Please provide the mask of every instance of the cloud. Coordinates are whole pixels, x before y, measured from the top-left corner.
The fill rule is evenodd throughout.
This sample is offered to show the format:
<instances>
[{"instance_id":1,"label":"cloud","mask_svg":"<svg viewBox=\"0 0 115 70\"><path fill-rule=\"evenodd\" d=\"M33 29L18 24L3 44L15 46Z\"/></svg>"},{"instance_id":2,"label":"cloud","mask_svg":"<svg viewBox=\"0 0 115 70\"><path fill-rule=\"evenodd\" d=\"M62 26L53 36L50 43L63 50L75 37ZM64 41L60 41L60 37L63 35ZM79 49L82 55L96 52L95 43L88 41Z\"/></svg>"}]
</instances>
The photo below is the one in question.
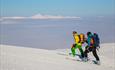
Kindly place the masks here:
<instances>
[{"instance_id":1,"label":"cloud","mask_svg":"<svg viewBox=\"0 0 115 70\"><path fill-rule=\"evenodd\" d=\"M76 19L80 19L80 17L72 16L64 16L56 15L58 16L50 15L46 15L38 14L33 16L27 17L21 17L23 16L19 17L21 16L8 17L1 17L0 20L1 21L5 19L69 19L73 18Z\"/></svg>"},{"instance_id":2,"label":"cloud","mask_svg":"<svg viewBox=\"0 0 115 70\"><path fill-rule=\"evenodd\" d=\"M46 15L36 14L38 15L35 15L29 18L34 19L61 19L65 17L61 16L58 16Z\"/></svg>"},{"instance_id":3,"label":"cloud","mask_svg":"<svg viewBox=\"0 0 115 70\"><path fill-rule=\"evenodd\" d=\"M14 20L18 19L16 20L21 19L27 19L27 17L0 17L0 21L2 22L4 20L12 20L10 19Z\"/></svg>"},{"instance_id":4,"label":"cloud","mask_svg":"<svg viewBox=\"0 0 115 70\"><path fill-rule=\"evenodd\" d=\"M29 18L36 19L62 19L69 18L73 18L80 19L80 17L67 16L63 16L57 15L58 16L48 15L44 15L39 14L35 15Z\"/></svg>"},{"instance_id":5,"label":"cloud","mask_svg":"<svg viewBox=\"0 0 115 70\"><path fill-rule=\"evenodd\" d=\"M28 17L2 17L2 19L26 19Z\"/></svg>"}]
</instances>

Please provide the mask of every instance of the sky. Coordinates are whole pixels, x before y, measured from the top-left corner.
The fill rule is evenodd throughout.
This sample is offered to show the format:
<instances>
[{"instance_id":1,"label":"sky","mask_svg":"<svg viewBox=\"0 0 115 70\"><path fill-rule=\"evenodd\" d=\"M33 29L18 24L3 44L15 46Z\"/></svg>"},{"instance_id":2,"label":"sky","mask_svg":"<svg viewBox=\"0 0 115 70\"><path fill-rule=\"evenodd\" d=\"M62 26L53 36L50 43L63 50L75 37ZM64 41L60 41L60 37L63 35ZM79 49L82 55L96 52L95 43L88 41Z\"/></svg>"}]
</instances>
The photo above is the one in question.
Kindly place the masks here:
<instances>
[{"instance_id":1,"label":"sky","mask_svg":"<svg viewBox=\"0 0 115 70\"><path fill-rule=\"evenodd\" d=\"M99 16L110 15L114 15L115 13L114 14L115 10L115 0L0 0L1 2L0 1L1 5L0 3L1 11L0 10L1 14L0 16L4 17L19 16L30 16L35 15L41 13L39 14L55 15L70 16Z\"/></svg>"}]
</instances>

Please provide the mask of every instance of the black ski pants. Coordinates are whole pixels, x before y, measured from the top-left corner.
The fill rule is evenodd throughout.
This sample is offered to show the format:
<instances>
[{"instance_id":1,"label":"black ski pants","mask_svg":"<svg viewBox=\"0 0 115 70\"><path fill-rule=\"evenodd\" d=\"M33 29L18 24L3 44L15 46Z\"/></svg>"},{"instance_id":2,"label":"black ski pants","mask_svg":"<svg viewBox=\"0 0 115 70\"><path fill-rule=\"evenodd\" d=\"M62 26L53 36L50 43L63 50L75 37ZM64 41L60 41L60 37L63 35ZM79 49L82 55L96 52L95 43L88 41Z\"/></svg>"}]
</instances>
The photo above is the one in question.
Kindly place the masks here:
<instances>
[{"instance_id":1,"label":"black ski pants","mask_svg":"<svg viewBox=\"0 0 115 70\"><path fill-rule=\"evenodd\" d=\"M86 46L84 53L84 57L88 58L86 57L88 57L88 53L91 52L93 53L93 55L96 59L98 62L100 60L97 54L96 47L92 47Z\"/></svg>"}]
</instances>

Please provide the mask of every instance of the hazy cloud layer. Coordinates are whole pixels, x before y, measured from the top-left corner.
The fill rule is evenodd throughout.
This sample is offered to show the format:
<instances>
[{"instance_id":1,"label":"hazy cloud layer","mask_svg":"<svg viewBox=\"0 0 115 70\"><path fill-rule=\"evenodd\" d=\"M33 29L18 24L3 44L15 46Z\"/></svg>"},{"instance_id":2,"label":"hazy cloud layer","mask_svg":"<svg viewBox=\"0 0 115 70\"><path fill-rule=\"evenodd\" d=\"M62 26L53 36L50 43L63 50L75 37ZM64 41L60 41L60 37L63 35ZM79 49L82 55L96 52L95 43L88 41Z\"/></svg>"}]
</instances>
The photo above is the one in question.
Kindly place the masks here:
<instances>
[{"instance_id":1,"label":"hazy cloud layer","mask_svg":"<svg viewBox=\"0 0 115 70\"><path fill-rule=\"evenodd\" d=\"M10 17L1 17L0 20L1 21L5 19L70 19L71 18L80 19L80 17L72 16L65 16L55 15L57 16L52 15L48 15L36 14L38 15L34 15L29 17L18 16Z\"/></svg>"}]
</instances>

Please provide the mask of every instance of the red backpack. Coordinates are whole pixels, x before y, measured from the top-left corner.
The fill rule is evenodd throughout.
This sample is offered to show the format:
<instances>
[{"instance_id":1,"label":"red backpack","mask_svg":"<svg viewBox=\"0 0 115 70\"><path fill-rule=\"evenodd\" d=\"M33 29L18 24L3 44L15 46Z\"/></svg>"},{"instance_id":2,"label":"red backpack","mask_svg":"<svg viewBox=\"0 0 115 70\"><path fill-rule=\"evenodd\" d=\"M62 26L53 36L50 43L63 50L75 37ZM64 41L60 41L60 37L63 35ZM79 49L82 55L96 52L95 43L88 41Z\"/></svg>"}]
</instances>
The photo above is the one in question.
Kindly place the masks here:
<instances>
[{"instance_id":1,"label":"red backpack","mask_svg":"<svg viewBox=\"0 0 115 70\"><path fill-rule=\"evenodd\" d=\"M95 41L93 36L92 36L90 42L90 44L93 48Z\"/></svg>"}]
</instances>

